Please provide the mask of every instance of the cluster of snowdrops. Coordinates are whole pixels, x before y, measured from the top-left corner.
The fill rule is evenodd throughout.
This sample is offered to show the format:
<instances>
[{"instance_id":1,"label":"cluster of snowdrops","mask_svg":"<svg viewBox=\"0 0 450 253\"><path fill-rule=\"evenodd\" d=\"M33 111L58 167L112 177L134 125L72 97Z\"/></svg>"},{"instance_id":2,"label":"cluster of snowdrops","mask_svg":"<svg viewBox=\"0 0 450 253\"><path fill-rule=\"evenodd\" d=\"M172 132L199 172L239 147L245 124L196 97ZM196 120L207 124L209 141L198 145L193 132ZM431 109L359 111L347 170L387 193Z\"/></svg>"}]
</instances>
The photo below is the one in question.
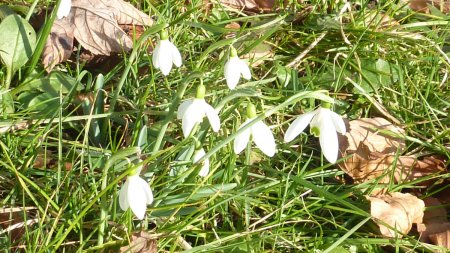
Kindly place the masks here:
<instances>
[{"instance_id":1,"label":"cluster of snowdrops","mask_svg":"<svg viewBox=\"0 0 450 253\"><path fill-rule=\"evenodd\" d=\"M324 156L330 163L335 163L338 157L338 149L339 149L337 132L345 134L346 128L342 117L330 110L331 104L323 102L319 108L298 117L294 120L285 133L284 142L290 142L302 132L309 124L311 133L319 137L321 148ZM182 131L185 138L193 134L196 125L202 122L206 116L214 132L218 132L220 128L220 118L217 111L205 101L205 87L201 82L197 88L196 96L181 103L177 112L177 117L182 123ZM256 146L266 155L270 157L274 156L276 151L275 139L271 130L262 120L252 122L257 116L256 107L251 103L247 104L247 120L240 125L239 129L246 127L234 138L233 149L236 154L241 153L247 146L251 138ZM139 169L135 170L128 176L119 193L119 204L122 210L126 211L130 208L138 219L144 219L147 206L153 202L153 195L149 183L140 176L142 165ZM182 57L176 46L169 40L167 31L163 30L160 35L160 39L154 49L152 59L153 66L166 76L171 72L173 65L179 68L182 64ZM224 74L227 85L232 91L237 85L241 77L251 80L251 72L247 63L240 59L235 48L230 45L229 58L224 67ZM209 173L209 159L203 159L206 153L201 144L197 146L192 158L193 165L202 162L198 176L206 177ZM63 18L69 14L71 7L71 0L62 0L57 11L57 18ZM245 127L251 122L251 126Z\"/></svg>"}]
</instances>

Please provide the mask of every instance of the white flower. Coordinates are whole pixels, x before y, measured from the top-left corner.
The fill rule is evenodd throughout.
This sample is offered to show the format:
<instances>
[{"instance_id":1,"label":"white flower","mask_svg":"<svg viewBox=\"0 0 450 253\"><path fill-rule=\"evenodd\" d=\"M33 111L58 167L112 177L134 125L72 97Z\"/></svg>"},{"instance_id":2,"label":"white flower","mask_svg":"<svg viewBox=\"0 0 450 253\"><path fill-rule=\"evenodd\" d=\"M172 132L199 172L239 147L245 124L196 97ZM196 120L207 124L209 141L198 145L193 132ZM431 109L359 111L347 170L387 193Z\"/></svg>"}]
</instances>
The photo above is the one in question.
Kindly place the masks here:
<instances>
[{"instance_id":1,"label":"white flower","mask_svg":"<svg viewBox=\"0 0 450 253\"><path fill-rule=\"evenodd\" d=\"M68 16L70 12L72 5L71 0L61 0L59 7L57 11L57 18L60 19L61 19Z\"/></svg>"},{"instance_id":2,"label":"white flower","mask_svg":"<svg viewBox=\"0 0 450 253\"><path fill-rule=\"evenodd\" d=\"M261 121L258 121L250 127L245 130L241 134L237 135L234 141L234 151L237 155L244 150L248 143L251 135L253 138L253 140L258 148L265 154L270 157L274 156L276 146L275 142L274 137L269 127ZM239 128L240 129L245 126L255 118L248 118Z\"/></svg>"},{"instance_id":3,"label":"white flower","mask_svg":"<svg viewBox=\"0 0 450 253\"><path fill-rule=\"evenodd\" d=\"M122 210L126 211L130 207L131 209L138 219L142 220L144 218L146 211L146 205L153 203L153 196L152 192L148 183L137 174L130 176L128 176L126 181L122 187L119 193L119 204Z\"/></svg>"},{"instance_id":4,"label":"white flower","mask_svg":"<svg viewBox=\"0 0 450 253\"><path fill-rule=\"evenodd\" d=\"M207 117L214 132L218 132L220 128L220 119L217 111L202 98L194 98L196 99L191 99L181 103L178 109L177 116L178 119L182 119L182 128L184 137L188 137L196 123L201 123L204 117Z\"/></svg>"},{"instance_id":5,"label":"white flower","mask_svg":"<svg viewBox=\"0 0 450 253\"><path fill-rule=\"evenodd\" d=\"M339 146L337 132L344 134L346 133L346 129L345 124L341 116L327 108L320 107L314 111L306 113L298 117L289 127L284 137L284 142L289 142L301 133L306 127L309 124L314 135L319 136L320 144L323 153L326 159L331 163L335 163L337 159Z\"/></svg>"},{"instance_id":6,"label":"white flower","mask_svg":"<svg viewBox=\"0 0 450 253\"><path fill-rule=\"evenodd\" d=\"M204 177L208 175L209 171L209 166L210 164L209 159L205 159L202 164L201 168L199 172L199 176ZM197 163L197 162L206 155L205 151L202 147L201 149L196 150L193 156L193 163Z\"/></svg>"},{"instance_id":7,"label":"white flower","mask_svg":"<svg viewBox=\"0 0 450 253\"><path fill-rule=\"evenodd\" d=\"M230 57L229 59L226 63L224 67L224 73L228 87L231 89L234 89L238 83L241 75L246 79L249 80L251 79L251 73L249 68L247 64L237 56L237 52L235 48L231 47Z\"/></svg>"},{"instance_id":8,"label":"white flower","mask_svg":"<svg viewBox=\"0 0 450 253\"><path fill-rule=\"evenodd\" d=\"M153 52L152 61L153 65L156 69L160 69L163 74L167 76L171 70L173 63L176 67L180 67L182 64L182 60L181 55L179 51L175 45L167 39L161 39L157 44Z\"/></svg>"}]
</instances>

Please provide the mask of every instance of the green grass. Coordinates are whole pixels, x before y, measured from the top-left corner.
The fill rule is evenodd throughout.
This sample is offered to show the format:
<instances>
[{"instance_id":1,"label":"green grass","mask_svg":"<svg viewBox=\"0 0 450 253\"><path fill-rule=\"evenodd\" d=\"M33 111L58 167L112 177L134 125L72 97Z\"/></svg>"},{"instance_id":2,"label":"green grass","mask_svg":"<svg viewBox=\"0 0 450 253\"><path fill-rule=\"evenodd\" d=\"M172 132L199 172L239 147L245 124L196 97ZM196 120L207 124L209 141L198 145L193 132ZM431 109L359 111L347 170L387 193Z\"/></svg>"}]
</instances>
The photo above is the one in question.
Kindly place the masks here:
<instances>
[{"instance_id":1,"label":"green grass","mask_svg":"<svg viewBox=\"0 0 450 253\"><path fill-rule=\"evenodd\" d=\"M0 126L16 126L0 135L0 207L33 207L32 211L21 211L15 214L35 223L24 228L19 239L4 230L15 221L0 229L0 249L15 251L20 248L27 252L81 252L114 251L128 243L132 233L143 230L156 236L159 251L214 252L362 252L432 252L433 246L420 242L414 232L400 240L380 237L376 223L370 220L370 205L363 195L376 186L376 181L361 185L343 184L344 172L322 158L317 138L303 134L287 145L281 141L292 118L316 107L325 90L336 100L333 110L349 119L381 116L396 120L406 131L407 154L422 156L432 154L450 159L450 109L448 41L450 21L435 10L430 14L419 14L393 1L381 1L377 4L355 4L338 19L342 1L288 1L278 13L249 15L213 4L209 11L201 0L194 0L187 4L183 1L131 1L134 5L168 23L171 40L180 48L184 65L166 77L153 67L144 42L111 71L103 74L105 82L96 84L99 76L96 70L62 64L55 69L72 78L79 88L55 93L52 102L31 105L15 98L15 113L4 112ZM245 119L245 107L250 100L257 106L258 113L273 130L278 148L276 155L270 159L253 147L238 155L233 152L232 141L239 126ZM207 88L206 100L220 111L221 131L214 134L206 120L192 138L183 139L180 123L173 114L181 101L194 97L200 79ZM145 166L141 176L149 181L155 197L154 203L148 207L146 219L138 222L130 211L123 212L118 205L118 192L128 172L141 160ZM252 69L252 81L239 83L236 90L229 91L223 77L223 68L232 42L241 56L264 43L271 45L274 56ZM211 160L211 172L205 179L197 176L199 168L189 162L196 140L202 144ZM445 190L449 172L439 175L434 186L424 188L407 182L390 188L398 190L416 188L426 195L434 195ZM11 89L18 87L32 70L37 71L31 78L44 77L40 64L28 71L32 61L12 80ZM93 102L80 103L80 94L107 97L105 111L98 105L92 110ZM291 62L313 43L318 43L298 62ZM399 22L384 27L380 20L382 15ZM174 177L169 175L173 166L188 169ZM223 27L232 22L239 22L242 28L231 31ZM161 26L151 28L147 35L154 41ZM307 9L306 18L295 23L295 15ZM100 135L94 136L92 129L99 125ZM147 135L140 134L143 125L147 126ZM105 233L99 236L99 226L105 226ZM0 78L4 80L6 71L3 67ZM139 143L141 154L135 150Z\"/></svg>"}]
</instances>

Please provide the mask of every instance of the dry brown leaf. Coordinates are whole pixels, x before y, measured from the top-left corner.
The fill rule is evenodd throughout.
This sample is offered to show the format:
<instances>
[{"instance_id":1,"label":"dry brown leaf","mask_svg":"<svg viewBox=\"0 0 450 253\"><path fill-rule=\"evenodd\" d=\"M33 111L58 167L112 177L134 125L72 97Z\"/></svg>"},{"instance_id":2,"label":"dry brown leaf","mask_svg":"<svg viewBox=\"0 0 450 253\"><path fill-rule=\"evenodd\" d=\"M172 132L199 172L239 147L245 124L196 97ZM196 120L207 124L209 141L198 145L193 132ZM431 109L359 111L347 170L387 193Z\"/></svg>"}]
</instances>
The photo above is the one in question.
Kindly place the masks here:
<instances>
[{"instance_id":1,"label":"dry brown leaf","mask_svg":"<svg viewBox=\"0 0 450 253\"><path fill-rule=\"evenodd\" d=\"M275 54L272 49L272 48L273 47L268 44L262 43L257 46L253 48L250 52L241 56L242 59L247 59L251 60L251 62L250 66L252 67L256 67L262 64L266 60L270 60Z\"/></svg>"},{"instance_id":2,"label":"dry brown leaf","mask_svg":"<svg viewBox=\"0 0 450 253\"><path fill-rule=\"evenodd\" d=\"M433 244L444 247L448 249L450 249L450 229L449 227L446 231L439 233L433 234L429 236ZM447 251L440 251L443 252L449 252Z\"/></svg>"},{"instance_id":3,"label":"dry brown leaf","mask_svg":"<svg viewBox=\"0 0 450 253\"><path fill-rule=\"evenodd\" d=\"M445 14L450 12L450 3L449 1L439 0L409 0L409 7L413 10L420 12L427 13L429 13L429 5L432 5L438 9Z\"/></svg>"},{"instance_id":4,"label":"dry brown leaf","mask_svg":"<svg viewBox=\"0 0 450 253\"><path fill-rule=\"evenodd\" d=\"M273 10L273 9L275 5L275 1L273 0L220 0L220 3L239 10L242 10L250 12L267 12Z\"/></svg>"},{"instance_id":5,"label":"dry brown leaf","mask_svg":"<svg viewBox=\"0 0 450 253\"><path fill-rule=\"evenodd\" d=\"M155 236L142 231L135 233L132 236L131 240L130 245L121 247L119 252L123 253L127 252L128 253L153 253L157 252L157 245L156 238Z\"/></svg>"},{"instance_id":6,"label":"dry brown leaf","mask_svg":"<svg viewBox=\"0 0 450 253\"><path fill-rule=\"evenodd\" d=\"M73 26L69 19L64 18L60 20L55 20L51 31L45 45L43 53L42 62L45 68L50 70L54 68L57 63L63 62L70 58L73 50L74 37L74 33Z\"/></svg>"},{"instance_id":7,"label":"dry brown leaf","mask_svg":"<svg viewBox=\"0 0 450 253\"><path fill-rule=\"evenodd\" d=\"M443 162L439 159L432 157L427 157L421 161L412 156L401 156L395 155L404 151L405 143L401 138L393 137L393 135L403 135L405 131L393 125L383 118L375 118L371 119L362 119L350 121L348 125L348 132L343 136L339 135L340 151L342 157L351 155L348 159L338 164L341 169L354 179L355 182L360 183L378 178L378 183L389 183L393 178L395 182L411 181L419 179L425 176L444 171ZM391 135L383 134L387 131L391 132Z\"/></svg>"},{"instance_id":8,"label":"dry brown leaf","mask_svg":"<svg viewBox=\"0 0 450 253\"><path fill-rule=\"evenodd\" d=\"M425 205L423 201L408 193L405 194L396 192L389 195L383 195L376 197L367 197L371 203L371 214L372 216L378 224L382 235L386 237L403 237L396 230L406 235L411 229L413 223L422 223ZM390 225L386 227L383 223Z\"/></svg>"},{"instance_id":9,"label":"dry brown leaf","mask_svg":"<svg viewBox=\"0 0 450 253\"><path fill-rule=\"evenodd\" d=\"M432 243L441 246L449 248L448 241L448 233L450 230L450 223L447 219L447 212L440 201L437 198L429 197L424 200L427 209L424 214L423 223L417 225L417 229L420 234L420 240L427 243Z\"/></svg>"},{"instance_id":10,"label":"dry brown leaf","mask_svg":"<svg viewBox=\"0 0 450 253\"><path fill-rule=\"evenodd\" d=\"M132 48L133 44L132 37L128 36L129 32L123 30L121 26L126 25L137 26L152 25L153 22L147 14L141 12L130 4L120 0L72 0L72 8L69 16L55 21L45 47L43 55L43 64L49 72L56 64L68 59L73 49L73 45L74 37L82 47L96 55L108 55L115 53L127 52Z\"/></svg>"},{"instance_id":11,"label":"dry brown leaf","mask_svg":"<svg viewBox=\"0 0 450 253\"><path fill-rule=\"evenodd\" d=\"M10 233L10 237L13 242L20 239L26 231L24 226L30 226L38 220L31 218L31 212L36 210L38 208L30 207L25 207L21 208L17 207L2 207L0 210L0 237L2 237L4 233ZM25 220L24 215L27 215L26 219Z\"/></svg>"},{"instance_id":12,"label":"dry brown leaf","mask_svg":"<svg viewBox=\"0 0 450 253\"><path fill-rule=\"evenodd\" d=\"M402 151L405 147L405 143L401 138L397 138L390 135L381 133L380 131L390 132L402 136L404 135L404 130L395 126L384 118L376 117L378 118L363 118L350 121L347 133L344 138L338 142L345 144L344 151L352 153L356 152L361 142L367 145L370 152L375 152L388 155L394 155L398 150Z\"/></svg>"}]
</instances>

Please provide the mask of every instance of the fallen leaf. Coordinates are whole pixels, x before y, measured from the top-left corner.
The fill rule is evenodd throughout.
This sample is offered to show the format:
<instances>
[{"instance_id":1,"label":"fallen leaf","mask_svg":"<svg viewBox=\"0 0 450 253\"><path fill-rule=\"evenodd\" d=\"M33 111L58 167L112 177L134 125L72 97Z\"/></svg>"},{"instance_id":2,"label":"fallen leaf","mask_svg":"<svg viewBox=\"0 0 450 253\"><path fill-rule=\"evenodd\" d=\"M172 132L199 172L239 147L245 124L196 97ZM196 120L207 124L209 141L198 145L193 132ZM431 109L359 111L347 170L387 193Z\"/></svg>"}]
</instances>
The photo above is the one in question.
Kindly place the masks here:
<instances>
[{"instance_id":1,"label":"fallen leaf","mask_svg":"<svg viewBox=\"0 0 450 253\"><path fill-rule=\"evenodd\" d=\"M404 131L400 128L393 125L383 118L375 118L371 119L362 119L350 121L347 126L348 132L344 135L339 135L340 151L342 157L351 156L337 165L358 183L366 182L373 179L377 179L379 183L384 184L389 183L393 178L395 182L413 181L429 175L440 173L445 171L443 161L434 157L427 157L420 160L412 156L398 156L405 148L405 144L401 137L396 137L404 135Z\"/></svg>"},{"instance_id":2,"label":"fallen leaf","mask_svg":"<svg viewBox=\"0 0 450 253\"><path fill-rule=\"evenodd\" d=\"M153 253L157 252L157 242L156 240L157 236L141 231L139 232L135 233L132 234L131 240L129 245L121 247L119 252L124 253L124 252L131 253Z\"/></svg>"},{"instance_id":3,"label":"fallen leaf","mask_svg":"<svg viewBox=\"0 0 450 253\"><path fill-rule=\"evenodd\" d=\"M262 43L250 50L250 52L241 56L241 58L246 59L252 60L250 66L252 67L256 67L260 65L265 61L267 60L271 60L272 58L275 54L272 49L272 46L269 45L264 43Z\"/></svg>"},{"instance_id":4,"label":"fallen leaf","mask_svg":"<svg viewBox=\"0 0 450 253\"><path fill-rule=\"evenodd\" d=\"M129 51L133 46L133 36L129 36L130 34L129 27L150 25L154 22L148 15L135 8L134 6L121 0L73 0L71 12L68 17L55 20L49 37L45 46L42 60L45 68L49 71L57 64L66 60L69 58L73 50L74 38L85 49L90 51L93 55L109 55L113 53L120 53ZM137 37L142 33L140 28L137 33L131 33Z\"/></svg>"},{"instance_id":5,"label":"fallen leaf","mask_svg":"<svg viewBox=\"0 0 450 253\"><path fill-rule=\"evenodd\" d=\"M447 218L447 210L443 206L441 202L437 198L429 197L424 200L426 208L423 219L423 223L417 225L417 229L420 235L420 240L427 243L432 243L436 245L445 247L450 249L449 240L450 223Z\"/></svg>"},{"instance_id":6,"label":"fallen leaf","mask_svg":"<svg viewBox=\"0 0 450 253\"><path fill-rule=\"evenodd\" d=\"M19 241L22 237L26 231L25 226L30 226L38 221L35 219L31 219L33 210L34 211L38 209L34 207L2 207L0 210L0 237L3 237L3 233L9 233L12 242ZM26 217L23 216L26 215Z\"/></svg>"},{"instance_id":7,"label":"fallen leaf","mask_svg":"<svg viewBox=\"0 0 450 253\"><path fill-rule=\"evenodd\" d=\"M358 148L361 142L367 145L369 152L376 152L388 155L394 155L399 150L401 153L405 148L405 144L402 138L392 136L395 135L404 136L404 130L394 125L385 119L377 117L378 118L362 118L357 120L353 120L348 123L349 125L347 133L344 138L340 139L340 143L345 142L345 152L354 153Z\"/></svg>"},{"instance_id":8,"label":"fallen leaf","mask_svg":"<svg viewBox=\"0 0 450 253\"><path fill-rule=\"evenodd\" d=\"M228 6L238 10L243 10L249 12L267 12L273 10L273 9L275 5L275 1L273 0L220 0L220 4L221 3Z\"/></svg>"},{"instance_id":9,"label":"fallen leaf","mask_svg":"<svg viewBox=\"0 0 450 253\"><path fill-rule=\"evenodd\" d=\"M409 0L409 6L412 10L425 13L429 13L430 11L429 6L431 5L438 9L443 13L445 14L450 12L450 3L449 1L439 0Z\"/></svg>"},{"instance_id":10,"label":"fallen leaf","mask_svg":"<svg viewBox=\"0 0 450 253\"><path fill-rule=\"evenodd\" d=\"M423 201L408 193L402 193L396 192L389 195L383 195L375 197L367 197L371 203L371 214L372 216L378 224L381 234L386 237L402 237L403 234L407 234L411 229L413 223L421 223L424 215L424 209L425 205ZM383 224L389 225L387 227ZM403 233L399 234L397 231Z\"/></svg>"},{"instance_id":11,"label":"fallen leaf","mask_svg":"<svg viewBox=\"0 0 450 253\"><path fill-rule=\"evenodd\" d=\"M60 20L55 20L50 34L47 40L43 51L42 62L45 68L49 71L54 68L56 64L63 62L70 58L73 50L74 36L74 32L73 27L69 19L64 18Z\"/></svg>"},{"instance_id":12,"label":"fallen leaf","mask_svg":"<svg viewBox=\"0 0 450 253\"><path fill-rule=\"evenodd\" d=\"M448 249L450 249L450 229L449 227L446 231L439 233L433 234L429 236L433 244L444 247ZM443 252L449 252L447 251L440 251Z\"/></svg>"}]
</instances>

